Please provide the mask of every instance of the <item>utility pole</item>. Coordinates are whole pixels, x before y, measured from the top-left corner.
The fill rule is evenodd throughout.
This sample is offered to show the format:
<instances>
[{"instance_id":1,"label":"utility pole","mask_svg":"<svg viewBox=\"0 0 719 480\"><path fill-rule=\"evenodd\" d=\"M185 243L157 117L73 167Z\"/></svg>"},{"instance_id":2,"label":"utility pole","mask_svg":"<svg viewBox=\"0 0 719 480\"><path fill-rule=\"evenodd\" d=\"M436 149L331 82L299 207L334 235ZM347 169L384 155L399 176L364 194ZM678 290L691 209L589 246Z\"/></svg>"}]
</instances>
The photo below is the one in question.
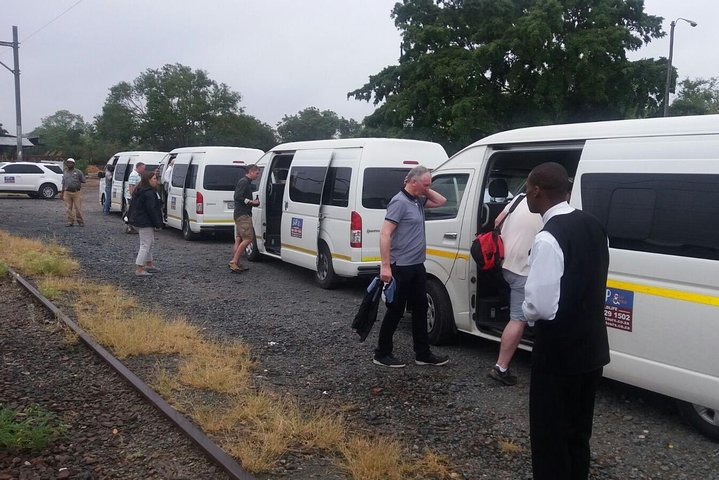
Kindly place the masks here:
<instances>
[{"instance_id":1,"label":"utility pole","mask_svg":"<svg viewBox=\"0 0 719 480\"><path fill-rule=\"evenodd\" d=\"M0 41L0 46L7 46L13 48L14 60L14 69L12 69L0 61L0 64L10 71L14 75L15 85L16 122L17 156L16 161L22 161L22 132L21 111L20 88L19 50L18 33L17 25L12 27L13 35L13 42L6 42Z\"/></svg>"}]
</instances>

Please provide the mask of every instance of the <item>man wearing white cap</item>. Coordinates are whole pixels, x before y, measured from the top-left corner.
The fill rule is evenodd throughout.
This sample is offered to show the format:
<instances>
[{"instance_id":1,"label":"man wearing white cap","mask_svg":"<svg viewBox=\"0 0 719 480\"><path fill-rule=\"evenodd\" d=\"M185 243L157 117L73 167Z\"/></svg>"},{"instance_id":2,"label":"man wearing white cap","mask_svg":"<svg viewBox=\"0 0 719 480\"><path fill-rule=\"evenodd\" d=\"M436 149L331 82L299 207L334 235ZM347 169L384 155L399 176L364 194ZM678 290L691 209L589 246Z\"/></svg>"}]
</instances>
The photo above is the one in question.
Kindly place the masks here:
<instances>
[{"instance_id":1,"label":"man wearing white cap","mask_svg":"<svg viewBox=\"0 0 719 480\"><path fill-rule=\"evenodd\" d=\"M84 226L84 221L81 212L81 184L86 182L84 174L80 171L75 169L75 160L69 157L66 161L66 169L63 174L62 187L60 194L60 199L64 200L66 207L66 214L67 222L66 226L71 227L74 225L75 217L79 226Z\"/></svg>"}]
</instances>

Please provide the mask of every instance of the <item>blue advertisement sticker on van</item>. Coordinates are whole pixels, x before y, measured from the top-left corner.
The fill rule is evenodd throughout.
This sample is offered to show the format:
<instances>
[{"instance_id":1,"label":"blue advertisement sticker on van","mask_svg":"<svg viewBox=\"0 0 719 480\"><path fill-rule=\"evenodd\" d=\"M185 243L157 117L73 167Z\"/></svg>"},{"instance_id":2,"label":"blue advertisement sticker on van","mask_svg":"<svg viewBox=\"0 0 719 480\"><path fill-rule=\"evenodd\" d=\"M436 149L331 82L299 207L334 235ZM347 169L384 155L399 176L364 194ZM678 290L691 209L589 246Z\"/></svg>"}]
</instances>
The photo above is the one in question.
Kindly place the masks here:
<instances>
[{"instance_id":1,"label":"blue advertisement sticker on van","mask_svg":"<svg viewBox=\"0 0 719 480\"><path fill-rule=\"evenodd\" d=\"M4 179L4 183L10 183L14 184L15 182L15 177L13 176L5 176Z\"/></svg>"},{"instance_id":2,"label":"blue advertisement sticker on van","mask_svg":"<svg viewBox=\"0 0 719 480\"><path fill-rule=\"evenodd\" d=\"M633 305L633 300L634 292L630 291L612 288L607 288L606 291L604 313L606 326L630 332L632 331Z\"/></svg>"},{"instance_id":3,"label":"blue advertisement sticker on van","mask_svg":"<svg viewBox=\"0 0 719 480\"><path fill-rule=\"evenodd\" d=\"M304 219L300 218L292 217L291 222L291 228L290 233L291 237L302 238L303 220Z\"/></svg>"}]
</instances>

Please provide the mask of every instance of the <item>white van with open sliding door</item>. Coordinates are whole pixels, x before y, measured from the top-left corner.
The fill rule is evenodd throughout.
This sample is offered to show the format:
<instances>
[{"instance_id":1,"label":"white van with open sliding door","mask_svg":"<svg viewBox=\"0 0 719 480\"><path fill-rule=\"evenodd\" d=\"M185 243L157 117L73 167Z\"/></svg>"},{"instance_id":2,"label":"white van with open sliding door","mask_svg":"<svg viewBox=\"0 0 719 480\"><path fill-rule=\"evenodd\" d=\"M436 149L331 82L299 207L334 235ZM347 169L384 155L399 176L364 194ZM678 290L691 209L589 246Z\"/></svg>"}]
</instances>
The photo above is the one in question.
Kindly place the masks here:
<instances>
[{"instance_id":1,"label":"white van with open sliding door","mask_svg":"<svg viewBox=\"0 0 719 480\"><path fill-rule=\"evenodd\" d=\"M632 120L527 128L491 135L460 151L433 173L433 186L450 200L440 211L427 211L429 334L434 343L447 341L457 330L497 341L508 319L507 300L493 275L478 270L468 251L476 233L492 227L496 216L512 197L522 192L530 169L548 160L563 164L574 181L570 204L596 216L609 232L610 260L605 310L612 361L604 370L605 376L679 399L680 410L696 428L719 440L719 363L715 354L719 343L719 214L719 115ZM528 329L521 348L531 349L532 329Z\"/></svg>"},{"instance_id":2,"label":"white van with open sliding door","mask_svg":"<svg viewBox=\"0 0 719 480\"><path fill-rule=\"evenodd\" d=\"M403 180L410 169L418 165L434 168L448 158L440 144L413 140L369 138L313 141L289 143L274 147L257 163L264 168L257 194L261 204L253 209L253 218L256 240L248 249L250 259L256 259L262 253L315 271L317 281L322 288L332 288L340 278L379 273L379 234L389 200L403 187Z\"/></svg>"},{"instance_id":3,"label":"white van with open sliding door","mask_svg":"<svg viewBox=\"0 0 719 480\"><path fill-rule=\"evenodd\" d=\"M238 147L204 146L206 147L183 147L172 150L162 162L159 172L164 172L169 160L174 159L171 184L167 201L167 226L180 229L185 240L192 240L202 233L213 232L231 232L234 228L233 212L234 208L234 192L237 181L245 174L245 166L256 163L263 154L262 150Z\"/></svg>"},{"instance_id":4,"label":"white van with open sliding door","mask_svg":"<svg viewBox=\"0 0 719 480\"><path fill-rule=\"evenodd\" d=\"M111 212L124 212L126 208L124 192L127 190L127 181L130 174L138 162L142 162L146 165L146 169L153 170L157 168L161 161L167 154L167 152L149 151L131 151L129 152L119 152L114 155L107 161L106 165L114 165L114 169L111 193ZM104 202L105 192L105 183L104 179L99 182L99 188L98 193L101 206ZM102 174L104 177L105 168L103 168Z\"/></svg>"}]
</instances>

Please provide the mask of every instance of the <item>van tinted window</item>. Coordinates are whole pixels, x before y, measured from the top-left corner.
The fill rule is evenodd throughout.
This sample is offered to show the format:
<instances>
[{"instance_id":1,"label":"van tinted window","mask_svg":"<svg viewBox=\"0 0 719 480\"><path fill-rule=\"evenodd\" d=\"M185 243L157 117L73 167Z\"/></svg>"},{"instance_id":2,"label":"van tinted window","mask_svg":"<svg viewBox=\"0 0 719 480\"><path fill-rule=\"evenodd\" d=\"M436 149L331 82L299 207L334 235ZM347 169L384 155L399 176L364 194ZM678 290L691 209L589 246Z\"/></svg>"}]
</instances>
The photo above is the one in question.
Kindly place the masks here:
<instances>
[{"instance_id":1,"label":"van tinted window","mask_svg":"<svg viewBox=\"0 0 719 480\"><path fill-rule=\"evenodd\" d=\"M320 201L327 168L323 167L299 166L301 167L292 168L290 172L290 199L296 202L314 204L320 205Z\"/></svg>"},{"instance_id":2,"label":"van tinted window","mask_svg":"<svg viewBox=\"0 0 719 480\"><path fill-rule=\"evenodd\" d=\"M620 249L642 251L679 256L719 260L719 229L712 227L719 214L719 175L697 174L643 174L614 173L610 174L586 174L581 179L583 209L595 215L607 229L611 247Z\"/></svg>"},{"instance_id":3,"label":"van tinted window","mask_svg":"<svg viewBox=\"0 0 719 480\"><path fill-rule=\"evenodd\" d=\"M171 184L175 187L183 187L187 173L189 164L175 164L172 173L172 179Z\"/></svg>"},{"instance_id":4,"label":"van tinted window","mask_svg":"<svg viewBox=\"0 0 719 480\"><path fill-rule=\"evenodd\" d=\"M352 171L351 167L330 167L325 182L322 198L322 204L341 207L347 207L348 205L350 184Z\"/></svg>"},{"instance_id":5,"label":"van tinted window","mask_svg":"<svg viewBox=\"0 0 719 480\"><path fill-rule=\"evenodd\" d=\"M43 165L52 171L59 174L63 174L63 171L61 167L57 165L53 164L45 164Z\"/></svg>"},{"instance_id":6,"label":"van tinted window","mask_svg":"<svg viewBox=\"0 0 719 480\"><path fill-rule=\"evenodd\" d=\"M114 180L118 181L122 181L123 180L125 175L125 171L127 167L127 164L119 164L121 165L116 165L116 167L114 171Z\"/></svg>"},{"instance_id":7,"label":"van tinted window","mask_svg":"<svg viewBox=\"0 0 719 480\"><path fill-rule=\"evenodd\" d=\"M404 186L404 180L410 169L390 168L367 168L364 172L362 198L362 206L369 209L386 209L388 204L392 197L398 193Z\"/></svg>"},{"instance_id":8,"label":"van tinted window","mask_svg":"<svg viewBox=\"0 0 719 480\"><path fill-rule=\"evenodd\" d=\"M470 174L447 174L433 177L432 182L432 189L444 196L447 200L446 204L437 208L425 209L425 217L427 220L434 219L448 219L456 217L468 180Z\"/></svg>"},{"instance_id":9,"label":"van tinted window","mask_svg":"<svg viewBox=\"0 0 719 480\"><path fill-rule=\"evenodd\" d=\"M203 188L209 190L234 191L236 185L240 178L245 175L246 170L244 166L234 165L207 165L204 171Z\"/></svg>"}]
</instances>

